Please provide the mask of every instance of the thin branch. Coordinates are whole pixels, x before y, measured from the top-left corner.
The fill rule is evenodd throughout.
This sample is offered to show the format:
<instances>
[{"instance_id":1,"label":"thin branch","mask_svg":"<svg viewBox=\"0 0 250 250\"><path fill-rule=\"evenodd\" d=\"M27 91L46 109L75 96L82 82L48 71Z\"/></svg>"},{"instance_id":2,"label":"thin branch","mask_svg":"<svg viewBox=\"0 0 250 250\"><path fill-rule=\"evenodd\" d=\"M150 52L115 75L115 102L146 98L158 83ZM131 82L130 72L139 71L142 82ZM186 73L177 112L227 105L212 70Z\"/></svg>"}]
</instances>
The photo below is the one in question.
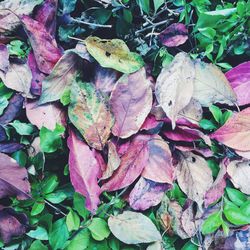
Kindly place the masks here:
<instances>
[{"instance_id":1,"label":"thin branch","mask_svg":"<svg viewBox=\"0 0 250 250\"><path fill-rule=\"evenodd\" d=\"M170 21L170 19L167 19L169 20L165 20L157 23L154 23L151 25L137 31L134 33L136 34L140 33L152 28L156 28L158 26L169 23Z\"/></svg>"},{"instance_id":2,"label":"thin branch","mask_svg":"<svg viewBox=\"0 0 250 250\"><path fill-rule=\"evenodd\" d=\"M102 24L92 23L80 20L73 18L72 19L74 22L87 25L92 26L104 28L112 28L112 25L106 25Z\"/></svg>"}]
</instances>

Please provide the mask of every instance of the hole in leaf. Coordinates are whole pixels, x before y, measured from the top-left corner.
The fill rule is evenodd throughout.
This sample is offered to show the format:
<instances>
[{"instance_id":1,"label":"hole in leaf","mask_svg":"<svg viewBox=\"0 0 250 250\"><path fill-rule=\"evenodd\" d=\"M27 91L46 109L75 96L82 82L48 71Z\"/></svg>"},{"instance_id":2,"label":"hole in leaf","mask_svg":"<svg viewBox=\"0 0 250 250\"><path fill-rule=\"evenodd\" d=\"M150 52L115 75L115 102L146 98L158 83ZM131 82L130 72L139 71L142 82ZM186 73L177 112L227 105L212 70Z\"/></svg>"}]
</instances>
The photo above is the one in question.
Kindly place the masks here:
<instances>
[{"instance_id":1,"label":"hole in leaf","mask_svg":"<svg viewBox=\"0 0 250 250\"><path fill-rule=\"evenodd\" d=\"M191 158L193 163L197 162L196 161L196 158L194 157Z\"/></svg>"},{"instance_id":2,"label":"hole in leaf","mask_svg":"<svg viewBox=\"0 0 250 250\"><path fill-rule=\"evenodd\" d=\"M105 55L108 57L112 54L106 51Z\"/></svg>"}]
</instances>

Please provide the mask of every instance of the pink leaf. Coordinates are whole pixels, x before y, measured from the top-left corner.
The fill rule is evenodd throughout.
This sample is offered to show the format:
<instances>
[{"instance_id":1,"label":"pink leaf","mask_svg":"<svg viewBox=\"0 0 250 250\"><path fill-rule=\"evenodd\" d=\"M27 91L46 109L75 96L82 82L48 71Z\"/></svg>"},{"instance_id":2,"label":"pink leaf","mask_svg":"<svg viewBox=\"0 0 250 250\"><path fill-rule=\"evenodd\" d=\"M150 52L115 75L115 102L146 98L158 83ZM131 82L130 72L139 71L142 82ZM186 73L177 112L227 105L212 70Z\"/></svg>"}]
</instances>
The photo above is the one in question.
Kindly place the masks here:
<instances>
[{"instance_id":1,"label":"pink leaf","mask_svg":"<svg viewBox=\"0 0 250 250\"><path fill-rule=\"evenodd\" d=\"M29 121L40 129L43 127L45 127L51 130L55 130L56 124L60 124L65 125L66 123L66 116L64 110L60 108L59 104L55 104L51 103L40 106L38 106L38 101L28 101L26 104L26 115Z\"/></svg>"},{"instance_id":2,"label":"pink leaf","mask_svg":"<svg viewBox=\"0 0 250 250\"><path fill-rule=\"evenodd\" d=\"M167 46L168 47L176 47L186 42L188 38L188 31L184 24L180 23L173 23L160 33L159 38L163 45Z\"/></svg>"},{"instance_id":3,"label":"pink leaf","mask_svg":"<svg viewBox=\"0 0 250 250\"><path fill-rule=\"evenodd\" d=\"M57 45L56 41L47 31L43 24L29 17L30 16L23 15L21 19L26 32L29 38L36 60L39 70L43 72L44 73L49 74L52 70L57 61L59 60L62 54Z\"/></svg>"},{"instance_id":4,"label":"pink leaf","mask_svg":"<svg viewBox=\"0 0 250 250\"><path fill-rule=\"evenodd\" d=\"M141 127L140 130L151 130L163 125L163 122L161 121L156 120L155 116L150 114L148 116Z\"/></svg>"},{"instance_id":5,"label":"pink leaf","mask_svg":"<svg viewBox=\"0 0 250 250\"><path fill-rule=\"evenodd\" d=\"M139 135L134 138L129 147L127 151L121 158L121 162L119 167L114 173L110 179L102 186L102 190L114 191L128 186L133 183L142 172L147 163L149 154L147 146L147 143L151 136L145 135Z\"/></svg>"},{"instance_id":6,"label":"pink leaf","mask_svg":"<svg viewBox=\"0 0 250 250\"><path fill-rule=\"evenodd\" d=\"M150 85L150 81L146 77L146 73L144 67L142 69L132 74L122 76L118 81L112 93L110 102L112 111L115 117L115 123L112 129L112 133L116 136L123 138L126 138L138 132L140 128L145 120L151 109L152 103L152 91Z\"/></svg>"},{"instance_id":7,"label":"pink leaf","mask_svg":"<svg viewBox=\"0 0 250 250\"><path fill-rule=\"evenodd\" d=\"M239 105L245 105L250 103L250 92L245 90L250 88L250 61L248 61L237 66L229 71L225 74L229 82L237 96L237 100Z\"/></svg>"},{"instance_id":8,"label":"pink leaf","mask_svg":"<svg viewBox=\"0 0 250 250\"><path fill-rule=\"evenodd\" d=\"M7 72L9 65L9 55L8 50L6 45L2 44L0 44L0 59L1 57L0 64L0 71L3 71L5 73Z\"/></svg>"},{"instance_id":9,"label":"pink leaf","mask_svg":"<svg viewBox=\"0 0 250 250\"><path fill-rule=\"evenodd\" d=\"M150 139L147 144L149 154L147 163L142 173L143 177L156 182L162 183L166 183L173 184L174 174L175 171L172 163L172 159L171 152L167 143L158 135L152 135Z\"/></svg>"},{"instance_id":10,"label":"pink leaf","mask_svg":"<svg viewBox=\"0 0 250 250\"><path fill-rule=\"evenodd\" d=\"M82 141L71 131L69 137L67 143L70 150L69 157L69 165L70 177L72 184L77 192L81 193L86 199L86 208L90 210L94 214L100 201L99 197L100 193L100 187L98 186L97 179L100 169L100 167L94 155L93 151L91 151L87 144Z\"/></svg>"},{"instance_id":11,"label":"pink leaf","mask_svg":"<svg viewBox=\"0 0 250 250\"><path fill-rule=\"evenodd\" d=\"M129 197L129 203L131 207L135 210L142 210L142 211L154 206L158 205L161 201L164 195L164 193L169 187L169 185L160 183L157 183L153 181L145 179L146 178L141 177L136 184L132 191L130 192Z\"/></svg>"},{"instance_id":12,"label":"pink leaf","mask_svg":"<svg viewBox=\"0 0 250 250\"><path fill-rule=\"evenodd\" d=\"M227 146L240 151L249 151L250 149L250 122L249 118L250 112L250 108L247 108L238 113L235 113L226 123L212 134L210 136L211 139L215 139L220 142L226 145Z\"/></svg>"}]
</instances>

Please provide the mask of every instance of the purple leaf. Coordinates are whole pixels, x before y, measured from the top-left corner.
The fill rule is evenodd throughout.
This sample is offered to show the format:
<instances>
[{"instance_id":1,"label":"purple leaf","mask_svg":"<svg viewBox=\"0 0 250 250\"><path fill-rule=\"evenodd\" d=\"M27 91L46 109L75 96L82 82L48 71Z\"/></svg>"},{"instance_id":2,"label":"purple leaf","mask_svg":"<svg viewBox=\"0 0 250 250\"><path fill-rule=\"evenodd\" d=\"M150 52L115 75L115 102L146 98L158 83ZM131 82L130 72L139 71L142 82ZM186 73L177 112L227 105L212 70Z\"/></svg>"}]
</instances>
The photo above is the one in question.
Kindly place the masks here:
<instances>
[{"instance_id":1,"label":"purple leaf","mask_svg":"<svg viewBox=\"0 0 250 250\"><path fill-rule=\"evenodd\" d=\"M26 169L25 168L21 168L15 160L7 155L0 153L0 163L1 161L0 168L0 199L7 196L16 196L19 200L30 198L30 185L28 179L28 174Z\"/></svg>"},{"instance_id":2,"label":"purple leaf","mask_svg":"<svg viewBox=\"0 0 250 250\"><path fill-rule=\"evenodd\" d=\"M9 55L8 50L6 45L2 44L0 44L0 59L1 57L0 64L0 70L4 72L5 73L7 72L9 65Z\"/></svg>"},{"instance_id":3,"label":"purple leaf","mask_svg":"<svg viewBox=\"0 0 250 250\"><path fill-rule=\"evenodd\" d=\"M23 106L24 97L21 97L23 96L19 94L15 94L10 100L8 105L4 112L5 113L1 116L0 117L0 123L1 125L5 125L9 123L16 118L19 114Z\"/></svg>"},{"instance_id":4,"label":"purple leaf","mask_svg":"<svg viewBox=\"0 0 250 250\"><path fill-rule=\"evenodd\" d=\"M28 223L28 219L26 215L23 213L18 213L13 209L8 207L4 207L0 205L0 231L1 239L2 237L4 243L9 243L12 237L17 237L23 235L26 231Z\"/></svg>"},{"instance_id":5,"label":"purple leaf","mask_svg":"<svg viewBox=\"0 0 250 250\"><path fill-rule=\"evenodd\" d=\"M173 23L160 33L159 38L163 45L167 46L168 47L176 47L186 42L188 38L188 31L184 24L180 23Z\"/></svg>"},{"instance_id":6,"label":"purple leaf","mask_svg":"<svg viewBox=\"0 0 250 250\"><path fill-rule=\"evenodd\" d=\"M131 207L135 210L145 210L153 206L154 206L158 205L161 201L164 195L164 192L171 186L167 184L157 183L153 181L148 180L142 177L141 177L136 184L132 191L130 192L129 197L129 203Z\"/></svg>"},{"instance_id":7,"label":"purple leaf","mask_svg":"<svg viewBox=\"0 0 250 250\"><path fill-rule=\"evenodd\" d=\"M94 214L100 201L99 197L100 193L100 187L98 186L97 179L100 169L98 162L95 157L93 151L91 151L87 144L82 141L71 131L69 137L67 143L70 150L69 157L69 165L70 177L72 184L77 192L81 193L86 199L86 208L90 210Z\"/></svg>"},{"instance_id":8,"label":"purple leaf","mask_svg":"<svg viewBox=\"0 0 250 250\"><path fill-rule=\"evenodd\" d=\"M23 144L12 142L3 142L5 143L0 143L0 152L3 153L13 153L23 148L24 146Z\"/></svg>"},{"instance_id":9,"label":"purple leaf","mask_svg":"<svg viewBox=\"0 0 250 250\"><path fill-rule=\"evenodd\" d=\"M4 128L0 125L0 142L1 142L7 139L7 136Z\"/></svg>"}]
</instances>

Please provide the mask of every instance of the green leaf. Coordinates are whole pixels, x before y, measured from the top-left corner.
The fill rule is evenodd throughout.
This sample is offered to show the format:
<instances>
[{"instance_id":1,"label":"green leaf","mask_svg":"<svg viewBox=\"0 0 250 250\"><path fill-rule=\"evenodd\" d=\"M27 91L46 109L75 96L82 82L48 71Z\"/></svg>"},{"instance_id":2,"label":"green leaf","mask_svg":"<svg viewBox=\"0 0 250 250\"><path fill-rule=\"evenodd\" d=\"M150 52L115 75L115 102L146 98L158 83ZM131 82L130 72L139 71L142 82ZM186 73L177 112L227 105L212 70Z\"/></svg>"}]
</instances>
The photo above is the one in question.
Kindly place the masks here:
<instances>
[{"instance_id":1,"label":"green leaf","mask_svg":"<svg viewBox=\"0 0 250 250\"><path fill-rule=\"evenodd\" d=\"M8 105L8 100L5 96L1 96L0 99L0 115L2 115L4 111L4 110Z\"/></svg>"},{"instance_id":2,"label":"green leaf","mask_svg":"<svg viewBox=\"0 0 250 250\"><path fill-rule=\"evenodd\" d=\"M154 5L154 9L156 13L157 11L165 2L165 0L155 0L153 1Z\"/></svg>"},{"instance_id":3,"label":"green leaf","mask_svg":"<svg viewBox=\"0 0 250 250\"><path fill-rule=\"evenodd\" d=\"M25 152L21 150L15 152L10 156L13 158L17 161L20 166L25 167L25 166L27 162L27 156Z\"/></svg>"},{"instance_id":4,"label":"green leaf","mask_svg":"<svg viewBox=\"0 0 250 250\"><path fill-rule=\"evenodd\" d=\"M99 241L101 241L108 237L110 233L110 231L106 221L100 218L93 218L90 225L89 224L88 228L91 232L92 237L96 240Z\"/></svg>"},{"instance_id":5,"label":"green leaf","mask_svg":"<svg viewBox=\"0 0 250 250\"><path fill-rule=\"evenodd\" d=\"M66 218L66 224L70 233L72 231L74 230L78 230L80 225L80 219L78 215L72 210L71 209Z\"/></svg>"},{"instance_id":6,"label":"green leaf","mask_svg":"<svg viewBox=\"0 0 250 250\"><path fill-rule=\"evenodd\" d=\"M44 194L47 194L53 192L55 190L59 183L58 178L56 175L51 175L43 181L42 186L42 190Z\"/></svg>"},{"instance_id":7,"label":"green leaf","mask_svg":"<svg viewBox=\"0 0 250 250\"><path fill-rule=\"evenodd\" d=\"M90 213L89 212L86 208L85 205L85 198L80 194L76 192L75 194L74 192L73 201L73 207L84 220L86 220L88 217Z\"/></svg>"},{"instance_id":8,"label":"green leaf","mask_svg":"<svg viewBox=\"0 0 250 250\"><path fill-rule=\"evenodd\" d=\"M230 230L229 226L227 225L228 224L223 221L222 226L223 231L225 236L228 237Z\"/></svg>"},{"instance_id":9,"label":"green leaf","mask_svg":"<svg viewBox=\"0 0 250 250\"><path fill-rule=\"evenodd\" d=\"M67 198L67 194L61 191L56 191L56 192L45 195L45 198L49 201L54 204L58 204L65 200Z\"/></svg>"},{"instance_id":10,"label":"green leaf","mask_svg":"<svg viewBox=\"0 0 250 250\"><path fill-rule=\"evenodd\" d=\"M44 210L45 206L45 205L44 201L38 201L40 202L35 202L33 206L32 205L31 215L34 216L39 214Z\"/></svg>"},{"instance_id":11,"label":"green leaf","mask_svg":"<svg viewBox=\"0 0 250 250\"><path fill-rule=\"evenodd\" d=\"M220 211L210 215L204 222L202 225L202 232L204 235L209 234L214 232L221 226L223 221L222 220L222 216Z\"/></svg>"},{"instance_id":12,"label":"green leaf","mask_svg":"<svg viewBox=\"0 0 250 250\"><path fill-rule=\"evenodd\" d=\"M216 122L220 123L222 115L222 112L219 107L215 106L216 105L211 105L209 108L209 110L212 114Z\"/></svg>"},{"instance_id":13,"label":"green leaf","mask_svg":"<svg viewBox=\"0 0 250 250\"><path fill-rule=\"evenodd\" d=\"M208 165L209 167L212 171L212 173L213 177L217 177L218 173L219 173L220 167L218 163L215 159L211 158L207 160Z\"/></svg>"},{"instance_id":14,"label":"green leaf","mask_svg":"<svg viewBox=\"0 0 250 250\"><path fill-rule=\"evenodd\" d=\"M147 14L149 14L150 10L150 1L148 0L137 0L137 3L142 10Z\"/></svg>"},{"instance_id":15,"label":"green leaf","mask_svg":"<svg viewBox=\"0 0 250 250\"><path fill-rule=\"evenodd\" d=\"M55 129L53 131L46 128L47 127L42 127L39 134L40 138L40 142L41 150L46 153L52 153L58 150L58 149L62 149L62 136L65 130L65 128L61 125L57 124Z\"/></svg>"},{"instance_id":16,"label":"green leaf","mask_svg":"<svg viewBox=\"0 0 250 250\"><path fill-rule=\"evenodd\" d=\"M63 249L64 245L68 239L69 237L69 233L67 227L65 223L65 219L63 218L61 218L54 223L52 227L52 231L49 234L49 243L53 250L62 249Z\"/></svg>"},{"instance_id":17,"label":"green leaf","mask_svg":"<svg viewBox=\"0 0 250 250\"><path fill-rule=\"evenodd\" d=\"M70 89L68 88L66 88L63 93L61 97L60 98L60 102L65 106L69 105L70 103Z\"/></svg>"},{"instance_id":18,"label":"green leaf","mask_svg":"<svg viewBox=\"0 0 250 250\"><path fill-rule=\"evenodd\" d=\"M19 120L15 120L14 122L8 124L15 128L16 132L21 135L31 135L34 131L34 126L32 124L24 123L20 122Z\"/></svg>"},{"instance_id":19,"label":"green leaf","mask_svg":"<svg viewBox=\"0 0 250 250\"><path fill-rule=\"evenodd\" d=\"M219 67L223 68L227 70L229 70L233 67L229 64L227 63L216 63L216 65L221 66Z\"/></svg>"},{"instance_id":20,"label":"green leaf","mask_svg":"<svg viewBox=\"0 0 250 250\"><path fill-rule=\"evenodd\" d=\"M28 53L29 50L26 44L23 42L19 40L12 40L9 45L7 45L10 56L11 55L19 57L26 57Z\"/></svg>"},{"instance_id":21,"label":"green leaf","mask_svg":"<svg viewBox=\"0 0 250 250\"><path fill-rule=\"evenodd\" d=\"M46 246L39 240L35 240L31 245L29 249L30 250L48 250L47 246Z\"/></svg>"},{"instance_id":22,"label":"green leaf","mask_svg":"<svg viewBox=\"0 0 250 250\"><path fill-rule=\"evenodd\" d=\"M224 125L227 121L233 114L233 112L229 110L228 110L224 112L222 116L221 121L220 120L221 125Z\"/></svg>"},{"instance_id":23,"label":"green leaf","mask_svg":"<svg viewBox=\"0 0 250 250\"><path fill-rule=\"evenodd\" d=\"M27 233L28 236L34 239L41 240L48 240L48 234L46 230L47 229L45 229L42 227L38 226L35 230L32 230Z\"/></svg>"},{"instance_id":24,"label":"green leaf","mask_svg":"<svg viewBox=\"0 0 250 250\"><path fill-rule=\"evenodd\" d=\"M98 9L92 13L93 17L95 18L95 22L99 24L105 24L110 18L112 14L112 11L107 9L101 8L102 9Z\"/></svg>"},{"instance_id":25,"label":"green leaf","mask_svg":"<svg viewBox=\"0 0 250 250\"><path fill-rule=\"evenodd\" d=\"M3 83L0 79L0 95L3 99L4 97L8 99L7 100L12 96L13 92L12 90L7 88Z\"/></svg>"},{"instance_id":26,"label":"green leaf","mask_svg":"<svg viewBox=\"0 0 250 250\"><path fill-rule=\"evenodd\" d=\"M250 200L248 200L242 204L240 208L241 212L247 216L249 216L250 218Z\"/></svg>"},{"instance_id":27,"label":"green leaf","mask_svg":"<svg viewBox=\"0 0 250 250\"><path fill-rule=\"evenodd\" d=\"M112 249L110 250L120 250L120 244L119 240L118 240L115 238L111 238L108 243L110 248Z\"/></svg>"},{"instance_id":28,"label":"green leaf","mask_svg":"<svg viewBox=\"0 0 250 250\"><path fill-rule=\"evenodd\" d=\"M201 121L200 119L199 125L200 127L206 130L212 130L217 129L217 125L212 121L207 119L202 119Z\"/></svg>"},{"instance_id":29,"label":"green leaf","mask_svg":"<svg viewBox=\"0 0 250 250\"><path fill-rule=\"evenodd\" d=\"M88 51L97 61L102 67L112 68L123 73L132 73L138 70L145 65L140 55L136 53L130 51L128 47L125 42L119 39L115 39L109 40L101 39L97 37L88 37L85 41L86 47Z\"/></svg>"},{"instance_id":30,"label":"green leaf","mask_svg":"<svg viewBox=\"0 0 250 250\"><path fill-rule=\"evenodd\" d=\"M82 230L81 230L70 242L66 249L69 250L82 250L86 249L89 245L90 239L90 232L86 229Z\"/></svg>"},{"instance_id":31,"label":"green leaf","mask_svg":"<svg viewBox=\"0 0 250 250\"><path fill-rule=\"evenodd\" d=\"M235 225L245 225L250 223L250 219L248 215L247 217L237 206L230 202L226 201L224 207L223 212L228 221Z\"/></svg>"},{"instance_id":32,"label":"green leaf","mask_svg":"<svg viewBox=\"0 0 250 250\"><path fill-rule=\"evenodd\" d=\"M168 197L172 200L177 200L180 205L182 206L184 205L186 201L186 197L185 195L179 187L177 183L174 183L173 186L173 188L167 193Z\"/></svg>"},{"instance_id":33,"label":"green leaf","mask_svg":"<svg viewBox=\"0 0 250 250\"><path fill-rule=\"evenodd\" d=\"M91 239L87 248L85 249L90 250L110 250L109 246L108 245L107 240L101 241L96 241L92 239ZM126 248L122 249L122 250L126 250L124 249Z\"/></svg>"},{"instance_id":34,"label":"green leaf","mask_svg":"<svg viewBox=\"0 0 250 250\"><path fill-rule=\"evenodd\" d=\"M227 187L226 190L227 193L229 198L232 202L238 206L241 206L246 200L247 202L247 197L243 193L236 189Z\"/></svg>"},{"instance_id":35,"label":"green leaf","mask_svg":"<svg viewBox=\"0 0 250 250\"><path fill-rule=\"evenodd\" d=\"M206 27L204 28L199 28L198 31L203 35L212 40L215 36L216 34L216 30L210 27Z\"/></svg>"},{"instance_id":36,"label":"green leaf","mask_svg":"<svg viewBox=\"0 0 250 250\"><path fill-rule=\"evenodd\" d=\"M181 250L198 250L198 246L194 244L189 240L189 241L185 243L183 247L182 246Z\"/></svg>"}]
</instances>

